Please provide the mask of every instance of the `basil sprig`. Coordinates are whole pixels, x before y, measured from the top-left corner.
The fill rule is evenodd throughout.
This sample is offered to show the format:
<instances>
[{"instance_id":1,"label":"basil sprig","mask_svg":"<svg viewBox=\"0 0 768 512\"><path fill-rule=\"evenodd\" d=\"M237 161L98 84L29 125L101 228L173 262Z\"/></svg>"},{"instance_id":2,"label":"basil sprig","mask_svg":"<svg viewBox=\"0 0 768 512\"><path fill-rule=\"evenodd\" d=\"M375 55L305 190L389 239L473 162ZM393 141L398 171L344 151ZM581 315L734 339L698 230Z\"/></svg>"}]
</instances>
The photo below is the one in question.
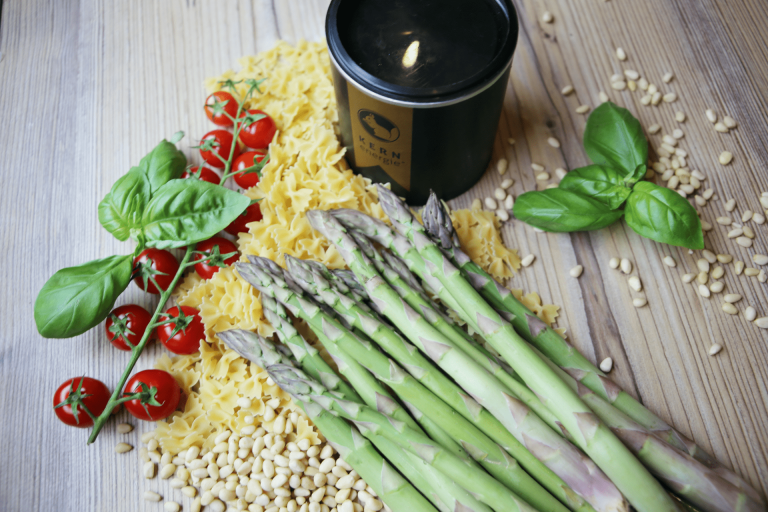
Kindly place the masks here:
<instances>
[{"instance_id":1,"label":"basil sprig","mask_svg":"<svg viewBox=\"0 0 768 512\"><path fill-rule=\"evenodd\" d=\"M552 232L567 232L593 230L608 226L624 216L629 226L640 235L662 243L694 249L702 249L704 245L700 219L693 206L673 190L642 180L647 171L648 145L639 122L625 109L607 101L592 112L588 120L584 136L584 147L594 165L572 170L561 180L559 188L528 192L519 196L513 210L515 217L537 228Z\"/></svg>"},{"instance_id":2,"label":"basil sprig","mask_svg":"<svg viewBox=\"0 0 768 512\"><path fill-rule=\"evenodd\" d=\"M121 242L133 237L138 243L135 255L147 246L159 248L177 248L193 244L211 237L233 222L249 206L250 201L246 196L220 186L201 181L177 179L186 167L186 158L173 143L163 140L140 163L117 181L98 207L98 215L101 225ZM104 320L111 310L117 297L128 285L131 279L133 255L124 255L95 260L79 266L61 269L45 283L35 302L34 315L39 334L48 338L66 338L81 334ZM177 142L180 138L178 133L171 141Z\"/></svg>"}]
</instances>

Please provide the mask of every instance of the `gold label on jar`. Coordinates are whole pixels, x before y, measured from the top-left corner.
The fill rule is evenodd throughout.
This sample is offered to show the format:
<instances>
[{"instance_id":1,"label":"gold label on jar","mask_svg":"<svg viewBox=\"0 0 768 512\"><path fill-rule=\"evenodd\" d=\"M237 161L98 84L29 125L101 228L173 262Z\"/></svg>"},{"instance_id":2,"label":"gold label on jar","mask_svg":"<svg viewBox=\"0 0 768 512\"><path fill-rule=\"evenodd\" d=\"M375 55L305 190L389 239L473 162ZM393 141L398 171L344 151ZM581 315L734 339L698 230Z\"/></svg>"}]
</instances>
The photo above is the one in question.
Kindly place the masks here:
<instances>
[{"instance_id":1,"label":"gold label on jar","mask_svg":"<svg viewBox=\"0 0 768 512\"><path fill-rule=\"evenodd\" d=\"M360 168L378 166L403 188L410 191L412 126L413 116L412 109L380 102L364 94L351 84L348 88L349 106L354 151L355 167Z\"/></svg>"}]
</instances>

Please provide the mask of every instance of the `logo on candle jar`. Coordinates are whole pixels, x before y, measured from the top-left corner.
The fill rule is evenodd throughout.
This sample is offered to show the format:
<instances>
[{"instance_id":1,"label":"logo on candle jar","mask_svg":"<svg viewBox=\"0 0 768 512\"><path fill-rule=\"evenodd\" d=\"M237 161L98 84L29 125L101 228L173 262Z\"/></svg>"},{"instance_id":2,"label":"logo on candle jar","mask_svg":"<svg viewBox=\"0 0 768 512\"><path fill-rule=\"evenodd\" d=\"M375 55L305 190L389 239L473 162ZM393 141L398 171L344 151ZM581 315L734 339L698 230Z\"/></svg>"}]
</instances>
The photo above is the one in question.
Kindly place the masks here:
<instances>
[{"instance_id":1,"label":"logo on candle jar","mask_svg":"<svg viewBox=\"0 0 768 512\"><path fill-rule=\"evenodd\" d=\"M364 130L373 137L384 142L395 142L400 136L400 130L394 123L385 117L370 110L362 109L358 113L359 119Z\"/></svg>"}]
</instances>

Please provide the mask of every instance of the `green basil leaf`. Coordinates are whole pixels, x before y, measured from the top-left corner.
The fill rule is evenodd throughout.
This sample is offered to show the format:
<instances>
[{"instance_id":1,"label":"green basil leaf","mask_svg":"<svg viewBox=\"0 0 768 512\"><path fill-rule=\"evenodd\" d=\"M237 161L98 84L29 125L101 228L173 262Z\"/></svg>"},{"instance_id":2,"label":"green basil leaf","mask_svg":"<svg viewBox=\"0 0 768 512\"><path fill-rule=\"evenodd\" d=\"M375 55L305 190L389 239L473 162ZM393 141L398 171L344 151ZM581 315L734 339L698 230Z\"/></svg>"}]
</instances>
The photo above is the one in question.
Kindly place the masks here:
<instances>
[{"instance_id":1,"label":"green basil leaf","mask_svg":"<svg viewBox=\"0 0 768 512\"><path fill-rule=\"evenodd\" d=\"M103 227L121 241L128 240L132 229L141 227L141 219L143 211L150 199L150 183L146 175L141 169L135 167L115 182L111 190L98 206L98 218Z\"/></svg>"},{"instance_id":2,"label":"green basil leaf","mask_svg":"<svg viewBox=\"0 0 768 512\"><path fill-rule=\"evenodd\" d=\"M647 164L642 164L637 167L633 173L624 178L625 185L631 188L638 182L643 180L648 170Z\"/></svg>"},{"instance_id":3,"label":"green basil leaf","mask_svg":"<svg viewBox=\"0 0 768 512\"><path fill-rule=\"evenodd\" d=\"M59 270L47 281L39 293L35 302L34 311L35 322L39 333L46 338L66 338L79 335L98 324L107 317L113 306L116 299L130 282L132 270L132 255L114 256Z\"/></svg>"},{"instance_id":4,"label":"green basil leaf","mask_svg":"<svg viewBox=\"0 0 768 512\"><path fill-rule=\"evenodd\" d=\"M175 145L165 140L163 140L148 154L141 160L138 167L145 173L150 183L150 190L151 194L155 194L159 188L169 181L174 179L178 179L185 170L187 161L185 155L177 149Z\"/></svg>"},{"instance_id":5,"label":"green basil leaf","mask_svg":"<svg viewBox=\"0 0 768 512\"><path fill-rule=\"evenodd\" d=\"M646 181L642 181L636 184L627 202L626 209L626 222L634 231L643 236L662 243L699 250L704 248L703 235L700 220L694 207L675 191Z\"/></svg>"},{"instance_id":6,"label":"green basil leaf","mask_svg":"<svg viewBox=\"0 0 768 512\"><path fill-rule=\"evenodd\" d=\"M153 196L144 212L142 223L147 246L158 248L178 248L207 239L224 229L241 214L250 204L250 199L246 196L220 186L197 180L172 180L161 187Z\"/></svg>"},{"instance_id":7,"label":"green basil leaf","mask_svg":"<svg viewBox=\"0 0 768 512\"><path fill-rule=\"evenodd\" d=\"M624 185L624 179L622 174L614 169L596 165L575 169L566 174L559 184L559 188L572 191L590 197L607 205L612 210L618 209L630 195L631 190Z\"/></svg>"},{"instance_id":8,"label":"green basil leaf","mask_svg":"<svg viewBox=\"0 0 768 512\"><path fill-rule=\"evenodd\" d=\"M600 229L613 223L622 216L624 210L615 210L601 202L573 191L557 188L528 192L519 196L514 205L513 212L516 218L542 230L554 232L568 232Z\"/></svg>"},{"instance_id":9,"label":"green basil leaf","mask_svg":"<svg viewBox=\"0 0 768 512\"><path fill-rule=\"evenodd\" d=\"M601 105L592 112L587 122L583 140L584 147L590 159L596 164L614 168L629 174L633 173L639 165L646 164L648 157L648 144L639 121L627 110L607 101Z\"/></svg>"}]
</instances>

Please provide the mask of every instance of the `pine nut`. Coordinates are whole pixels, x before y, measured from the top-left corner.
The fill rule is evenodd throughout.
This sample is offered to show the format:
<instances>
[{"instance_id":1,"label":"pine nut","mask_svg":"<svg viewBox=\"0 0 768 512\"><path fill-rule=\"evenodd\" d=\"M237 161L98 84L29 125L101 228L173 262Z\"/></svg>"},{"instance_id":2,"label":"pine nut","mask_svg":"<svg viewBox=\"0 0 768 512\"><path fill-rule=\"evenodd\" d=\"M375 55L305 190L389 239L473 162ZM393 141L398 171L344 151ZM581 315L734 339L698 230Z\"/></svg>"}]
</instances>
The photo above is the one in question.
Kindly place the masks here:
<instances>
[{"instance_id":1,"label":"pine nut","mask_svg":"<svg viewBox=\"0 0 768 512\"><path fill-rule=\"evenodd\" d=\"M627 57L626 53L622 47L618 47L616 50L616 56L620 61L624 61L628 58Z\"/></svg>"},{"instance_id":2,"label":"pine nut","mask_svg":"<svg viewBox=\"0 0 768 512\"><path fill-rule=\"evenodd\" d=\"M504 175L507 171L508 166L508 162L506 159L502 158L497 163L497 167L496 165L497 170L500 175Z\"/></svg>"},{"instance_id":3,"label":"pine nut","mask_svg":"<svg viewBox=\"0 0 768 512\"><path fill-rule=\"evenodd\" d=\"M727 236L732 239L735 238L739 237L743 235L743 229L741 228L737 228L728 232Z\"/></svg>"},{"instance_id":4,"label":"pine nut","mask_svg":"<svg viewBox=\"0 0 768 512\"><path fill-rule=\"evenodd\" d=\"M767 265L768 263L768 256L761 254L754 254L752 258L754 263L760 265Z\"/></svg>"},{"instance_id":5,"label":"pine nut","mask_svg":"<svg viewBox=\"0 0 768 512\"><path fill-rule=\"evenodd\" d=\"M759 200L763 208L764 208L768 209L768 196L761 196Z\"/></svg>"},{"instance_id":6,"label":"pine nut","mask_svg":"<svg viewBox=\"0 0 768 512\"><path fill-rule=\"evenodd\" d=\"M738 310L733 304L729 303L724 303L722 306L723 311L728 314L732 315L736 315L738 314Z\"/></svg>"},{"instance_id":7,"label":"pine nut","mask_svg":"<svg viewBox=\"0 0 768 512\"><path fill-rule=\"evenodd\" d=\"M501 182L500 187L505 190L509 188L514 184L514 180L509 178L506 178Z\"/></svg>"},{"instance_id":8,"label":"pine nut","mask_svg":"<svg viewBox=\"0 0 768 512\"><path fill-rule=\"evenodd\" d=\"M516 141L515 140L514 138L508 138L508 144L510 145L514 145Z\"/></svg>"},{"instance_id":9,"label":"pine nut","mask_svg":"<svg viewBox=\"0 0 768 512\"><path fill-rule=\"evenodd\" d=\"M717 259L715 254L712 251L705 249L702 252L702 256L710 263L715 263Z\"/></svg>"},{"instance_id":10,"label":"pine nut","mask_svg":"<svg viewBox=\"0 0 768 512\"><path fill-rule=\"evenodd\" d=\"M708 352L710 356L713 356L719 353L722 349L722 345L715 343L710 348Z\"/></svg>"},{"instance_id":11,"label":"pine nut","mask_svg":"<svg viewBox=\"0 0 768 512\"><path fill-rule=\"evenodd\" d=\"M129 452L129 451L133 450L133 446L123 442L119 442L115 447L115 452L120 454Z\"/></svg>"},{"instance_id":12,"label":"pine nut","mask_svg":"<svg viewBox=\"0 0 768 512\"><path fill-rule=\"evenodd\" d=\"M622 258L620 262L620 267L621 271L625 274L630 274L632 271L633 266L632 265L631 261L626 258Z\"/></svg>"},{"instance_id":13,"label":"pine nut","mask_svg":"<svg viewBox=\"0 0 768 512\"><path fill-rule=\"evenodd\" d=\"M697 205L702 206L706 206L707 202L703 197L697 195L693 197Z\"/></svg>"},{"instance_id":14,"label":"pine nut","mask_svg":"<svg viewBox=\"0 0 768 512\"><path fill-rule=\"evenodd\" d=\"M628 279L628 283L631 288L637 292L640 292L642 289L642 284L638 276L632 276Z\"/></svg>"},{"instance_id":15,"label":"pine nut","mask_svg":"<svg viewBox=\"0 0 768 512\"><path fill-rule=\"evenodd\" d=\"M681 190L687 194L693 194L695 190L693 186L689 184L682 184L684 185L680 185L680 190ZM681 180L682 182L682 177Z\"/></svg>"},{"instance_id":16,"label":"pine nut","mask_svg":"<svg viewBox=\"0 0 768 512\"><path fill-rule=\"evenodd\" d=\"M697 260L697 267L701 273L702 272L708 273L710 269L710 264L707 260L702 258Z\"/></svg>"},{"instance_id":17,"label":"pine nut","mask_svg":"<svg viewBox=\"0 0 768 512\"><path fill-rule=\"evenodd\" d=\"M667 169L662 175L661 179L664 181L669 181L674 175L675 177L674 171L673 169Z\"/></svg>"},{"instance_id":18,"label":"pine nut","mask_svg":"<svg viewBox=\"0 0 768 512\"><path fill-rule=\"evenodd\" d=\"M482 209L482 202L479 198L475 198L472 202L471 206L469 207L473 210L478 210Z\"/></svg>"},{"instance_id":19,"label":"pine nut","mask_svg":"<svg viewBox=\"0 0 768 512\"><path fill-rule=\"evenodd\" d=\"M672 176L669 180L667 184L667 187L671 189L676 189L679 185L679 178L676 176Z\"/></svg>"},{"instance_id":20,"label":"pine nut","mask_svg":"<svg viewBox=\"0 0 768 512\"><path fill-rule=\"evenodd\" d=\"M143 496L144 500L152 502L158 502L162 500L162 496L157 493L152 491L144 491Z\"/></svg>"},{"instance_id":21,"label":"pine nut","mask_svg":"<svg viewBox=\"0 0 768 512\"><path fill-rule=\"evenodd\" d=\"M645 91L648 90L649 86L648 80L642 77L638 80L638 86L641 90Z\"/></svg>"},{"instance_id":22,"label":"pine nut","mask_svg":"<svg viewBox=\"0 0 768 512\"><path fill-rule=\"evenodd\" d=\"M154 478L155 474L155 465L152 461L144 463L143 468L143 474L146 479L150 479Z\"/></svg>"},{"instance_id":23,"label":"pine nut","mask_svg":"<svg viewBox=\"0 0 768 512\"><path fill-rule=\"evenodd\" d=\"M674 77L674 74L671 72L667 72L663 77L662 79L664 82L665 83L670 83Z\"/></svg>"},{"instance_id":24,"label":"pine nut","mask_svg":"<svg viewBox=\"0 0 768 512\"><path fill-rule=\"evenodd\" d=\"M768 281L768 275L765 270L760 270L760 272L757 277L758 277L758 281L761 283L766 283L764 282Z\"/></svg>"},{"instance_id":25,"label":"pine nut","mask_svg":"<svg viewBox=\"0 0 768 512\"><path fill-rule=\"evenodd\" d=\"M581 276L583 272L583 266L581 265L577 265L570 269L569 273L571 277L577 278Z\"/></svg>"},{"instance_id":26,"label":"pine nut","mask_svg":"<svg viewBox=\"0 0 768 512\"><path fill-rule=\"evenodd\" d=\"M726 294L724 297L724 301L728 303L736 303L742 300L742 295L738 294Z\"/></svg>"},{"instance_id":27,"label":"pine nut","mask_svg":"<svg viewBox=\"0 0 768 512\"><path fill-rule=\"evenodd\" d=\"M549 137L548 140L548 144L553 147L555 148L559 148L561 145L559 140L553 137Z\"/></svg>"},{"instance_id":28,"label":"pine nut","mask_svg":"<svg viewBox=\"0 0 768 512\"><path fill-rule=\"evenodd\" d=\"M537 163L532 163L531 166L532 170L536 172L541 172L545 170L545 167Z\"/></svg>"},{"instance_id":29,"label":"pine nut","mask_svg":"<svg viewBox=\"0 0 768 512\"><path fill-rule=\"evenodd\" d=\"M550 177L549 173L545 172L541 172L536 175L536 179L540 181L546 181L550 179Z\"/></svg>"},{"instance_id":30,"label":"pine nut","mask_svg":"<svg viewBox=\"0 0 768 512\"><path fill-rule=\"evenodd\" d=\"M701 283L698 287L698 291L701 296L705 298L709 298L711 295L710 289L705 285Z\"/></svg>"},{"instance_id":31,"label":"pine nut","mask_svg":"<svg viewBox=\"0 0 768 512\"><path fill-rule=\"evenodd\" d=\"M741 275L744 269L745 265L742 261L736 261L734 265L734 270L736 274L737 275Z\"/></svg>"},{"instance_id":32,"label":"pine nut","mask_svg":"<svg viewBox=\"0 0 768 512\"><path fill-rule=\"evenodd\" d=\"M676 101L678 98L677 94L673 92L672 92L665 94L663 97L663 101L667 103L671 103Z\"/></svg>"},{"instance_id":33,"label":"pine nut","mask_svg":"<svg viewBox=\"0 0 768 512\"><path fill-rule=\"evenodd\" d=\"M711 273L711 277L714 279L719 279L724 276L724 271L723 267L719 266L718 266L713 269Z\"/></svg>"},{"instance_id":34,"label":"pine nut","mask_svg":"<svg viewBox=\"0 0 768 512\"><path fill-rule=\"evenodd\" d=\"M164 510L168 512L178 512L182 509L179 503L173 501L169 501L164 504Z\"/></svg>"},{"instance_id":35,"label":"pine nut","mask_svg":"<svg viewBox=\"0 0 768 512\"><path fill-rule=\"evenodd\" d=\"M574 90L573 86L569 84L564 87L563 88L561 91L562 94L568 96L566 95L570 95Z\"/></svg>"},{"instance_id":36,"label":"pine nut","mask_svg":"<svg viewBox=\"0 0 768 512\"><path fill-rule=\"evenodd\" d=\"M751 210L746 210L742 215L742 216L741 220L743 224L751 220L754 214Z\"/></svg>"},{"instance_id":37,"label":"pine nut","mask_svg":"<svg viewBox=\"0 0 768 512\"><path fill-rule=\"evenodd\" d=\"M713 228L712 224L702 219L701 222L702 230L706 232L711 231Z\"/></svg>"},{"instance_id":38,"label":"pine nut","mask_svg":"<svg viewBox=\"0 0 768 512\"><path fill-rule=\"evenodd\" d=\"M717 217L716 221L720 224L723 225L731 225L733 220L729 217L725 216L720 216L722 217Z\"/></svg>"},{"instance_id":39,"label":"pine nut","mask_svg":"<svg viewBox=\"0 0 768 512\"><path fill-rule=\"evenodd\" d=\"M643 307L647 305L647 299L642 297L638 298L633 299L632 303L635 308L639 308Z\"/></svg>"},{"instance_id":40,"label":"pine nut","mask_svg":"<svg viewBox=\"0 0 768 512\"><path fill-rule=\"evenodd\" d=\"M651 134L655 134L659 132L661 130L661 126L658 124L653 124L648 128L648 132Z\"/></svg>"},{"instance_id":41,"label":"pine nut","mask_svg":"<svg viewBox=\"0 0 768 512\"><path fill-rule=\"evenodd\" d=\"M765 223L766 222L766 218L763 214L755 213L752 218L752 219L756 224L761 225Z\"/></svg>"},{"instance_id":42,"label":"pine nut","mask_svg":"<svg viewBox=\"0 0 768 512\"><path fill-rule=\"evenodd\" d=\"M744 275L748 277L753 277L758 275L760 271L756 268L750 267L748 267L744 269Z\"/></svg>"},{"instance_id":43,"label":"pine nut","mask_svg":"<svg viewBox=\"0 0 768 512\"><path fill-rule=\"evenodd\" d=\"M711 109L707 109L705 113L708 120L713 124L717 122L717 114Z\"/></svg>"},{"instance_id":44,"label":"pine nut","mask_svg":"<svg viewBox=\"0 0 768 512\"><path fill-rule=\"evenodd\" d=\"M638 80L640 76L638 72L634 70L625 70L624 72L624 76L629 79L632 80Z\"/></svg>"},{"instance_id":45,"label":"pine nut","mask_svg":"<svg viewBox=\"0 0 768 512\"><path fill-rule=\"evenodd\" d=\"M706 177L704 174L697 170L695 170L691 172L692 177L698 178L697 179L702 181L706 179ZM714 192L713 190L712 194Z\"/></svg>"},{"instance_id":46,"label":"pine nut","mask_svg":"<svg viewBox=\"0 0 768 512\"><path fill-rule=\"evenodd\" d=\"M619 258L613 257L609 260L609 266L610 268L615 269L619 268L620 262Z\"/></svg>"},{"instance_id":47,"label":"pine nut","mask_svg":"<svg viewBox=\"0 0 768 512\"><path fill-rule=\"evenodd\" d=\"M716 281L711 284L709 288L712 293L720 293L723 291L724 287L724 283L721 281Z\"/></svg>"},{"instance_id":48,"label":"pine nut","mask_svg":"<svg viewBox=\"0 0 768 512\"><path fill-rule=\"evenodd\" d=\"M116 429L118 434L125 434L130 432L133 430L133 426L130 424L126 423L122 423L117 425Z\"/></svg>"},{"instance_id":49,"label":"pine nut","mask_svg":"<svg viewBox=\"0 0 768 512\"><path fill-rule=\"evenodd\" d=\"M554 17L552 13L548 11L545 11L542 16L542 21L546 23L552 23L554 19Z\"/></svg>"},{"instance_id":50,"label":"pine nut","mask_svg":"<svg viewBox=\"0 0 768 512\"><path fill-rule=\"evenodd\" d=\"M620 91L626 89L627 85L625 81L621 80L612 83L611 86L614 90L618 90Z\"/></svg>"},{"instance_id":51,"label":"pine nut","mask_svg":"<svg viewBox=\"0 0 768 512\"><path fill-rule=\"evenodd\" d=\"M686 116L684 112L680 111L677 111L675 115L675 120L680 123L682 123L686 120Z\"/></svg>"},{"instance_id":52,"label":"pine nut","mask_svg":"<svg viewBox=\"0 0 768 512\"><path fill-rule=\"evenodd\" d=\"M705 199L710 200L712 197L714 193L714 190L711 188L709 188L702 193L702 195Z\"/></svg>"},{"instance_id":53,"label":"pine nut","mask_svg":"<svg viewBox=\"0 0 768 512\"><path fill-rule=\"evenodd\" d=\"M721 263L729 263L733 260L733 256L729 254L718 254L717 257L717 261Z\"/></svg>"},{"instance_id":54,"label":"pine nut","mask_svg":"<svg viewBox=\"0 0 768 512\"><path fill-rule=\"evenodd\" d=\"M753 230L748 226L743 226L742 230L745 236L751 239L755 239L755 234Z\"/></svg>"},{"instance_id":55,"label":"pine nut","mask_svg":"<svg viewBox=\"0 0 768 512\"><path fill-rule=\"evenodd\" d=\"M676 191L681 197L686 198L687 198L687 194L685 190L679 189Z\"/></svg>"},{"instance_id":56,"label":"pine nut","mask_svg":"<svg viewBox=\"0 0 768 512\"><path fill-rule=\"evenodd\" d=\"M504 202L504 206L506 210L512 210L514 206L514 198L511 194L509 195L508 195Z\"/></svg>"},{"instance_id":57,"label":"pine nut","mask_svg":"<svg viewBox=\"0 0 768 512\"><path fill-rule=\"evenodd\" d=\"M748 248L752 247L753 243L752 239L744 236L743 236L736 238L736 241L739 245L743 247Z\"/></svg>"},{"instance_id":58,"label":"pine nut","mask_svg":"<svg viewBox=\"0 0 768 512\"><path fill-rule=\"evenodd\" d=\"M531 254L529 254L521 260L521 264L523 267L527 267L531 265L534 261L535 257L535 255Z\"/></svg>"},{"instance_id":59,"label":"pine nut","mask_svg":"<svg viewBox=\"0 0 768 512\"><path fill-rule=\"evenodd\" d=\"M674 148L678 143L677 139L669 135L665 134L662 139L664 143L665 143ZM675 149L670 150L673 152L674 150Z\"/></svg>"},{"instance_id":60,"label":"pine nut","mask_svg":"<svg viewBox=\"0 0 768 512\"><path fill-rule=\"evenodd\" d=\"M493 193L495 198L500 201L503 201L506 197L506 192L501 188L496 188Z\"/></svg>"},{"instance_id":61,"label":"pine nut","mask_svg":"<svg viewBox=\"0 0 768 512\"><path fill-rule=\"evenodd\" d=\"M663 260L664 264L670 267L676 267L676 263L675 259L671 256L666 256Z\"/></svg>"},{"instance_id":62,"label":"pine nut","mask_svg":"<svg viewBox=\"0 0 768 512\"><path fill-rule=\"evenodd\" d=\"M688 284L692 282L696 277L696 274L692 273L687 273L682 276L682 279L683 283Z\"/></svg>"},{"instance_id":63,"label":"pine nut","mask_svg":"<svg viewBox=\"0 0 768 512\"><path fill-rule=\"evenodd\" d=\"M599 366L601 371L605 373L607 373L611 371L613 366L613 363L612 358L608 357L601 361L601 362Z\"/></svg>"},{"instance_id":64,"label":"pine nut","mask_svg":"<svg viewBox=\"0 0 768 512\"><path fill-rule=\"evenodd\" d=\"M727 212L731 212L735 209L736 203L735 199L729 199L725 204L724 208Z\"/></svg>"},{"instance_id":65,"label":"pine nut","mask_svg":"<svg viewBox=\"0 0 768 512\"><path fill-rule=\"evenodd\" d=\"M733 159L733 155L731 152L727 151L723 151L720 155L718 161L719 159L719 163L723 165L727 165L731 163Z\"/></svg>"},{"instance_id":66,"label":"pine nut","mask_svg":"<svg viewBox=\"0 0 768 512\"><path fill-rule=\"evenodd\" d=\"M623 80L623 75L620 73L616 73L611 76L610 81L611 83Z\"/></svg>"},{"instance_id":67,"label":"pine nut","mask_svg":"<svg viewBox=\"0 0 768 512\"><path fill-rule=\"evenodd\" d=\"M556 168L555 171L556 176L560 179L562 179L567 175L567 171L565 169L561 168Z\"/></svg>"},{"instance_id":68,"label":"pine nut","mask_svg":"<svg viewBox=\"0 0 768 512\"><path fill-rule=\"evenodd\" d=\"M609 101L609 97L608 96L604 91L600 91L598 94L598 98L600 103L604 103ZM630 89L632 88L632 84L635 83L630 81L628 85L629 85Z\"/></svg>"},{"instance_id":69,"label":"pine nut","mask_svg":"<svg viewBox=\"0 0 768 512\"><path fill-rule=\"evenodd\" d=\"M495 210L499 207L498 206L496 202L493 198L487 196L484 200L485 206L490 210Z\"/></svg>"},{"instance_id":70,"label":"pine nut","mask_svg":"<svg viewBox=\"0 0 768 512\"><path fill-rule=\"evenodd\" d=\"M745 310L745 311L744 315L746 320L751 322L751 321L755 320L756 316L756 311L754 307L750 306L748 306Z\"/></svg>"},{"instance_id":71,"label":"pine nut","mask_svg":"<svg viewBox=\"0 0 768 512\"><path fill-rule=\"evenodd\" d=\"M683 138L684 137L684 133L683 130L679 129L674 129L672 135L674 138L678 140Z\"/></svg>"},{"instance_id":72,"label":"pine nut","mask_svg":"<svg viewBox=\"0 0 768 512\"><path fill-rule=\"evenodd\" d=\"M728 133L729 130L725 124L721 122L717 122L714 127L715 130L720 133Z\"/></svg>"},{"instance_id":73,"label":"pine nut","mask_svg":"<svg viewBox=\"0 0 768 512\"><path fill-rule=\"evenodd\" d=\"M581 114L585 114L589 111L591 107L587 105L582 105L578 107L577 107L575 111L576 113Z\"/></svg>"},{"instance_id":74,"label":"pine nut","mask_svg":"<svg viewBox=\"0 0 768 512\"><path fill-rule=\"evenodd\" d=\"M556 183L551 183L546 185L545 189L552 189L557 188L560 186Z\"/></svg>"},{"instance_id":75,"label":"pine nut","mask_svg":"<svg viewBox=\"0 0 768 512\"><path fill-rule=\"evenodd\" d=\"M508 221L510 217L508 212L504 209L497 209L495 213L498 218L503 222L507 222Z\"/></svg>"},{"instance_id":76,"label":"pine nut","mask_svg":"<svg viewBox=\"0 0 768 512\"><path fill-rule=\"evenodd\" d=\"M755 324L759 327L764 329L768 329L768 317L762 317L755 320Z\"/></svg>"}]
</instances>

